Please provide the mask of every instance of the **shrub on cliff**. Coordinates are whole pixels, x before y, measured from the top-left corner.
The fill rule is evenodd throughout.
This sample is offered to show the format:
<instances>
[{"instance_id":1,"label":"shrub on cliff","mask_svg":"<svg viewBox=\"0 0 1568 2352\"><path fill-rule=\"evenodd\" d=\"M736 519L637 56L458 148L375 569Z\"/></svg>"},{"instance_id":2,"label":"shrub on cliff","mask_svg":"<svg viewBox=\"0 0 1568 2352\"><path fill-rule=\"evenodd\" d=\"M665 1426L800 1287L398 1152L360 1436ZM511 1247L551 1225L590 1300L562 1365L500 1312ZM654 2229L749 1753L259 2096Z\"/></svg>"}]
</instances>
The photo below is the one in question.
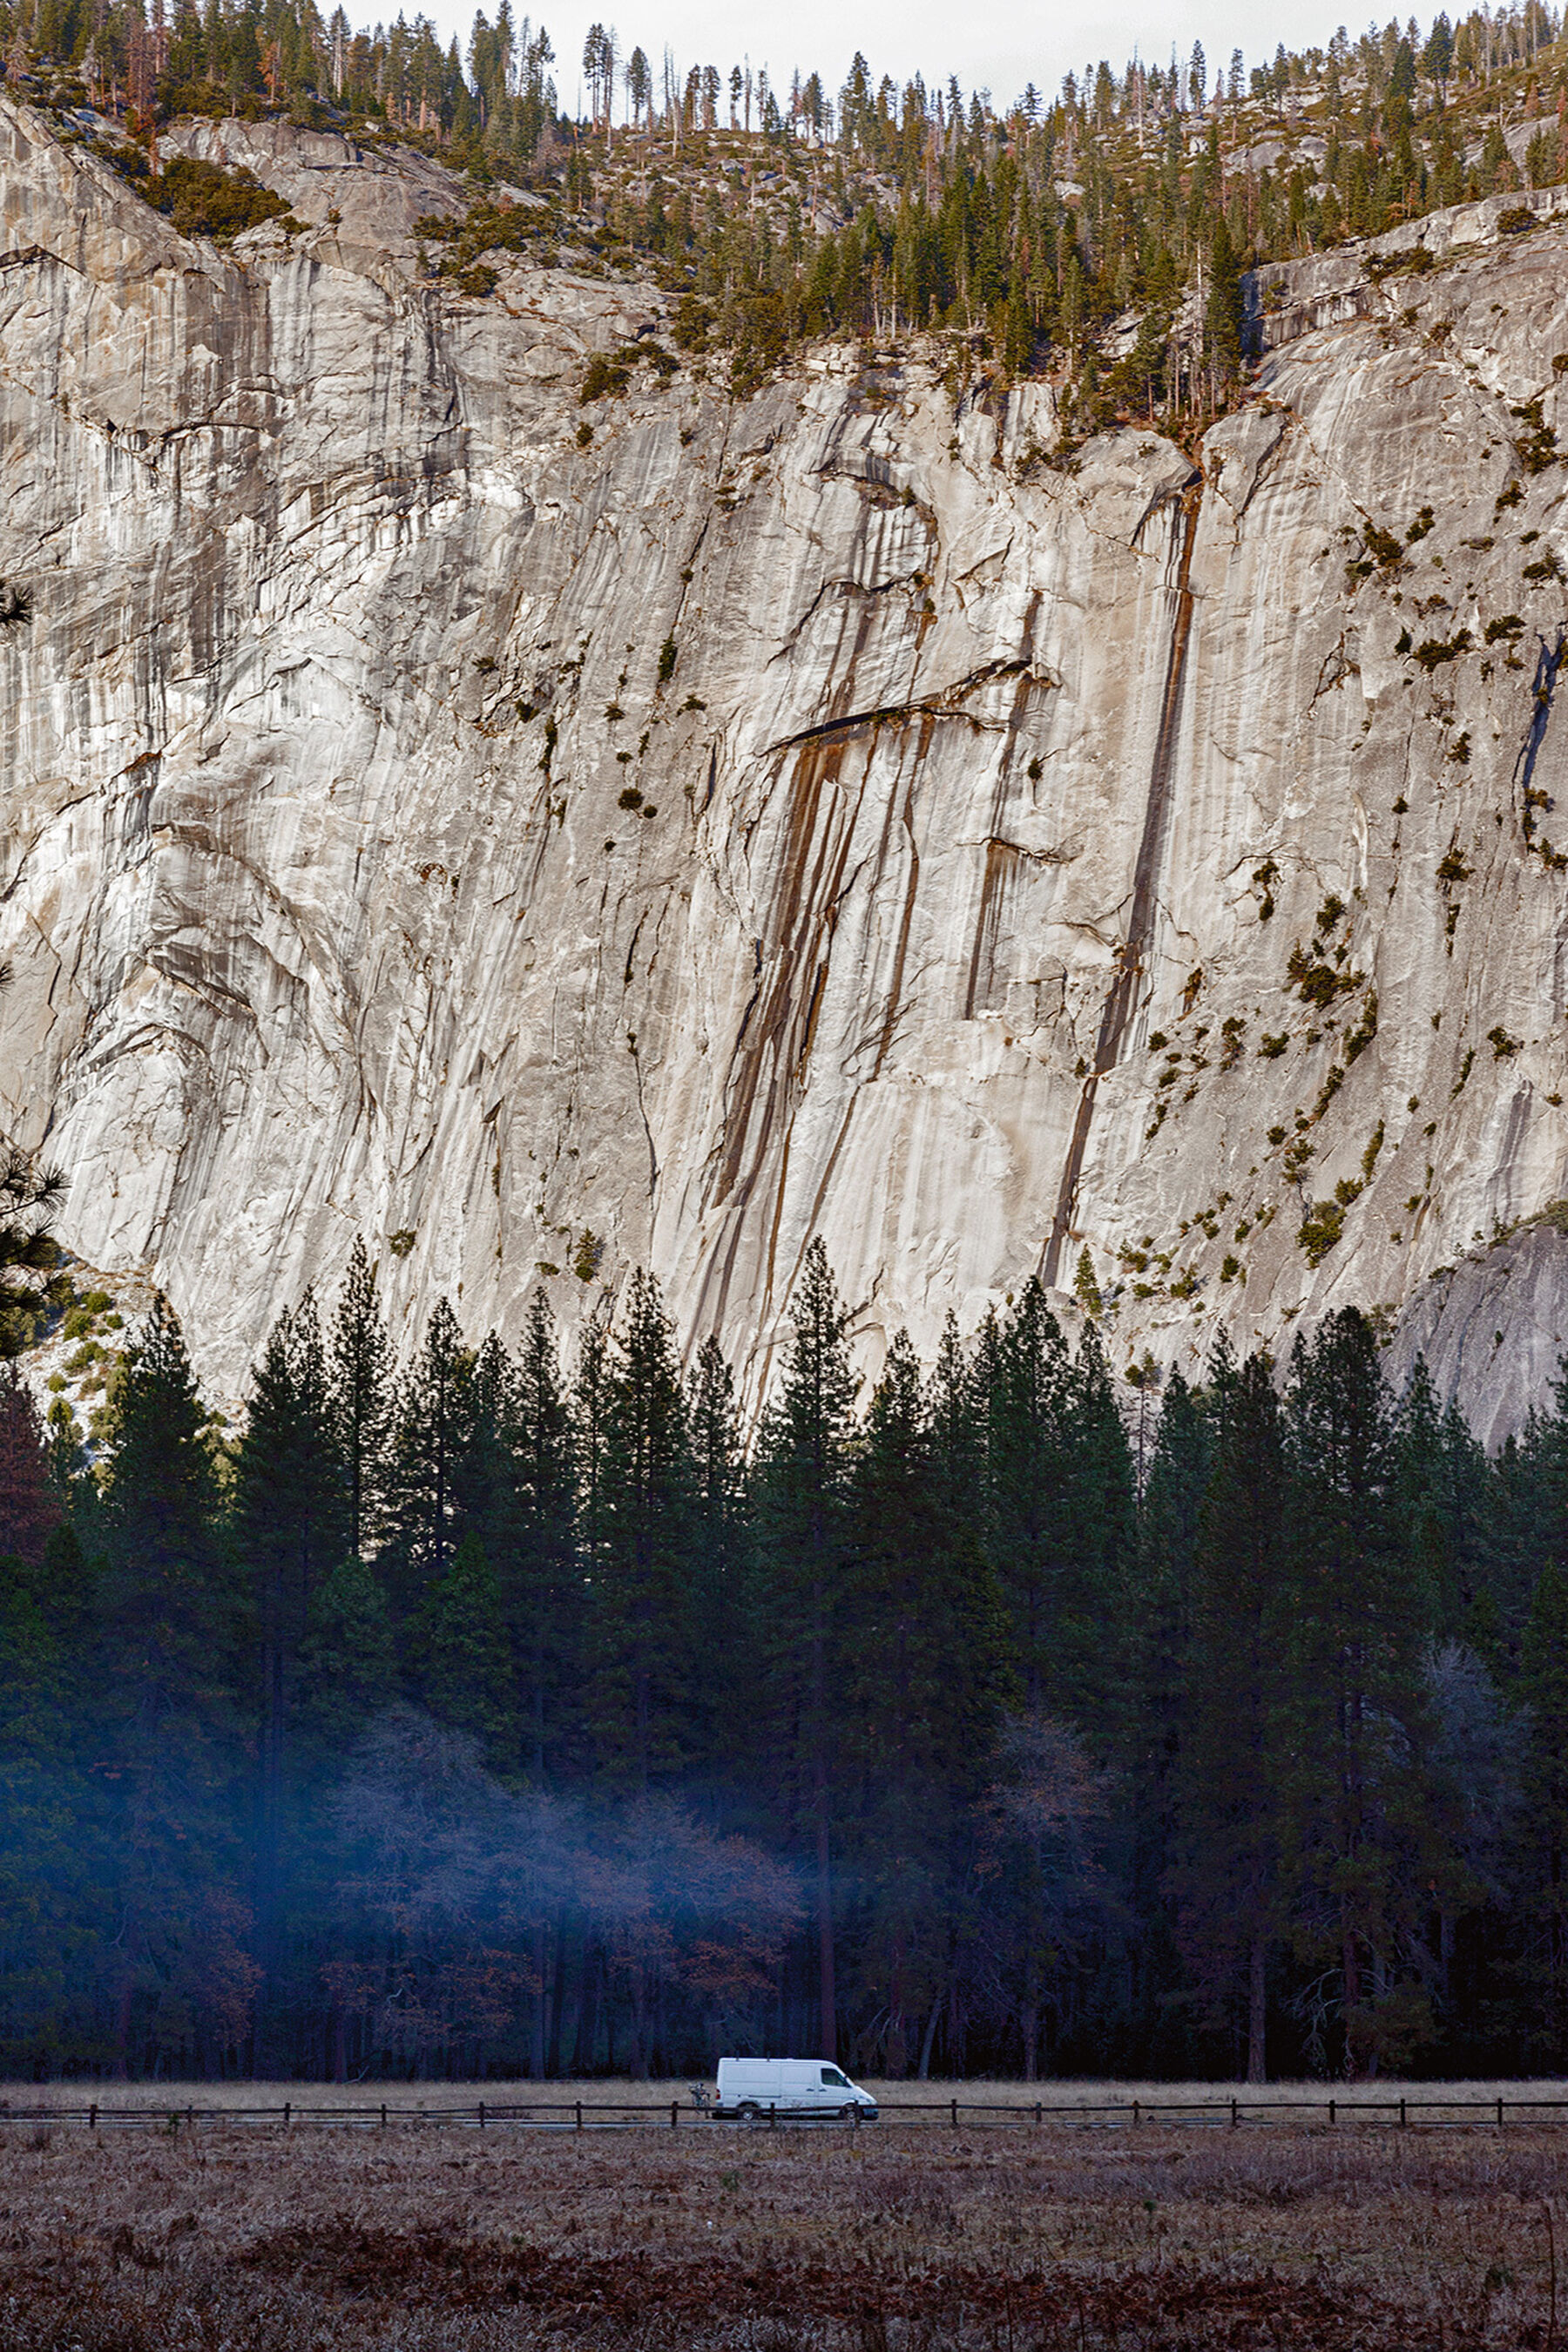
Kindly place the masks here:
<instances>
[{"instance_id":1,"label":"shrub on cliff","mask_svg":"<svg viewBox=\"0 0 1568 2352\"><path fill-rule=\"evenodd\" d=\"M205 236L217 242L228 242L245 230L274 218L282 218L289 227L298 227L286 201L267 188L244 166L227 170L200 159L174 156L162 173L139 184L138 193L167 217L183 236Z\"/></svg>"},{"instance_id":2,"label":"shrub on cliff","mask_svg":"<svg viewBox=\"0 0 1568 2352\"><path fill-rule=\"evenodd\" d=\"M1315 1268L1339 1240L1343 1230L1345 1204L1337 1200L1320 1200L1313 1202L1299 1231L1298 1244L1306 1254L1310 1265Z\"/></svg>"}]
</instances>

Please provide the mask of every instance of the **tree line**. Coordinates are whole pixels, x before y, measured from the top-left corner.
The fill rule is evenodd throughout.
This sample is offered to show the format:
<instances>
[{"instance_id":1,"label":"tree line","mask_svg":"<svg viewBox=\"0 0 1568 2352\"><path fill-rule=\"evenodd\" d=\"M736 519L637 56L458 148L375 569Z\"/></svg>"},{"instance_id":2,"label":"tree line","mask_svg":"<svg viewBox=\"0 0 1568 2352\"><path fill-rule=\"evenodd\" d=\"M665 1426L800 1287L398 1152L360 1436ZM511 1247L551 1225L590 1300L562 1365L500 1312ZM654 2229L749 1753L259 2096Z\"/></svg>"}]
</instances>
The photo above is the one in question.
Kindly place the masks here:
<instances>
[{"instance_id":1,"label":"tree line","mask_svg":"<svg viewBox=\"0 0 1568 2352\"><path fill-rule=\"evenodd\" d=\"M1033 1281L965 1342L952 1323L929 1369L900 1333L862 1396L846 1309L819 1242L805 1260L775 1390L748 1438L731 1368L710 1338L684 1367L656 1285L644 1274L587 1315L567 1374L542 1287L516 1345L468 1343L443 1301L400 1377L363 1248L328 1318L309 1297L270 1334L237 1434L206 1413L166 1305L117 1361L90 1446L61 1401L46 1430L19 1380L0 1385L0 2061L11 2074L546 2075L708 2068L720 2047L831 2052L868 2073L1555 2072L1568 2058L1568 1395L1560 1390L1492 1462L1420 1369L1394 1398L1367 1319L1346 1309L1296 1342L1284 1367L1216 1349L1203 1384L1117 1381L1091 1317L1072 1346Z\"/></svg>"},{"instance_id":2,"label":"tree line","mask_svg":"<svg viewBox=\"0 0 1568 2352\"><path fill-rule=\"evenodd\" d=\"M679 338L692 352L729 351L737 389L748 390L804 340L845 333L887 343L908 332L956 331L1004 375L1050 373L1079 433L1121 418L1176 424L1214 411L1241 377L1269 286L1251 274L1453 204L1568 176L1568 55L1558 17L1537 1L1419 27L1414 18L1247 68L1239 50L1211 67L1198 43L1184 62L1085 65L1049 100L1032 85L1005 106L982 90L876 74L859 54L837 91L815 70L789 77L625 52L612 26L589 28L574 104L564 103L548 32L507 7L477 15L465 49L423 17L356 31L340 6L328 20L307 0L0 0L0 47L11 85L56 104L94 106L125 127L100 145L144 187L161 120L188 113L264 115L412 142L470 174L475 202L465 222L429 221L434 268L470 297L490 291L508 249L575 268L653 273L684 306ZM493 201L498 181L544 197L542 211ZM1521 119L1534 127L1521 153L1504 132Z\"/></svg>"}]
</instances>

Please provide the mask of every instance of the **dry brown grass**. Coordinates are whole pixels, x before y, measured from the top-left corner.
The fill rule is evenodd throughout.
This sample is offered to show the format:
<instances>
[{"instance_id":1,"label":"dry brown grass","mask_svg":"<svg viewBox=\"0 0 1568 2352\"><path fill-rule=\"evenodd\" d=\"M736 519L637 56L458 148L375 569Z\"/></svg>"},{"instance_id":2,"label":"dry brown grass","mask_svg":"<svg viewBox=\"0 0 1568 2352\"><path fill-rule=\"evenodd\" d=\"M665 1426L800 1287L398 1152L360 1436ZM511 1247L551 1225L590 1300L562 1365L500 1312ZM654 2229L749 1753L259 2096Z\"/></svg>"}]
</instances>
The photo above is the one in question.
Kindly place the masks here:
<instances>
[{"instance_id":1,"label":"dry brown grass","mask_svg":"<svg viewBox=\"0 0 1568 2352\"><path fill-rule=\"evenodd\" d=\"M1013 2134L848 2131L590 2135L208 2130L167 2139L40 2126L0 2134L0 2352L398 2352L658 2351L699 2344L730 2352L1547 2352L1568 2329L1568 2274L1560 2329L1552 2325L1547 2218L1568 2157L1568 2137L1554 2132L1299 2130Z\"/></svg>"},{"instance_id":2,"label":"dry brown grass","mask_svg":"<svg viewBox=\"0 0 1568 2352\"><path fill-rule=\"evenodd\" d=\"M280 2107L286 2099L297 2106L429 2109L471 2105L482 2096L494 2106L509 2104L651 2107L678 2100L686 2108L695 2074L640 2083L627 2078L542 2083L524 2081L323 2084L268 2082L0 2084L0 2105L80 2108L95 2098L101 2105L150 2109ZM1402 2091L1422 2107L1447 2103L1452 2120L1479 2102L1541 2100L1568 2107L1568 2080L1551 2078L1403 2084L1394 2079L1358 2084L1316 2080L1247 2086L1232 2080L1181 2083L1087 2079L1026 2084L1019 2080L889 2081L864 2075L856 2078L887 2107L942 2105L956 2097L962 2107L987 2105L1058 2107L1095 2105L1223 2104L1238 2095L1251 2110L1266 2105L1293 2111L1397 2099Z\"/></svg>"}]
</instances>

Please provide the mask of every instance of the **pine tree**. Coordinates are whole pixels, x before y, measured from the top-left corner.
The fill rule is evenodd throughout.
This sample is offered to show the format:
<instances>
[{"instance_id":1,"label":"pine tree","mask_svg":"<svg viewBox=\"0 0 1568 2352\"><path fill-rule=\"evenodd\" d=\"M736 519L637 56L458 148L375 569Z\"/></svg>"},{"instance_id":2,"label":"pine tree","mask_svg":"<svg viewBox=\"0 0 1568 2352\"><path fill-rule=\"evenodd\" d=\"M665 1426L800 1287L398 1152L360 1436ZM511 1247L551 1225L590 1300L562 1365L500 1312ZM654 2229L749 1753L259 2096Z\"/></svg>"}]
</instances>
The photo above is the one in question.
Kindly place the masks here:
<instances>
[{"instance_id":1,"label":"pine tree","mask_svg":"<svg viewBox=\"0 0 1568 2352\"><path fill-rule=\"evenodd\" d=\"M1290 1714L1291 1609L1296 1596L1289 1571L1289 1494L1284 1425L1267 1357L1256 1353L1238 1370L1222 1366L1222 1410L1215 1415L1212 1468L1203 1494L1191 1567L1174 1772L1173 1880L1180 1940L1191 1961L1211 2024L1244 2023L1245 2080L1266 2080L1267 1955L1288 1924L1282 1895L1283 1778L1294 1727Z\"/></svg>"},{"instance_id":2,"label":"pine tree","mask_svg":"<svg viewBox=\"0 0 1568 2352\"><path fill-rule=\"evenodd\" d=\"M372 1555L383 1531L388 1471L392 1389L389 1349L376 1288L376 1273L360 1239L356 1237L330 1342L331 1410L336 1444L343 1467L348 1512L347 1549L362 1559Z\"/></svg>"},{"instance_id":3,"label":"pine tree","mask_svg":"<svg viewBox=\"0 0 1568 2352\"><path fill-rule=\"evenodd\" d=\"M234 1540L250 1582L260 1638L261 1724L256 1876L259 1958L269 1972L276 1965L285 1798L285 1741L291 1677L316 1586L342 1556L347 1536L348 1515L345 1482L331 1412L326 1359L313 1298L308 1291L298 1310L279 1317L255 1373L247 1426L236 1454L232 1519Z\"/></svg>"},{"instance_id":4,"label":"pine tree","mask_svg":"<svg viewBox=\"0 0 1568 2352\"><path fill-rule=\"evenodd\" d=\"M1057 1542L1053 1593L1052 1669L1047 1688L1051 1703L1101 1741L1123 1741L1127 1727L1132 1653L1128 1633L1135 1539L1135 1493L1131 1452L1097 1327L1087 1324L1067 1386L1062 1525Z\"/></svg>"},{"instance_id":5,"label":"pine tree","mask_svg":"<svg viewBox=\"0 0 1568 2352\"><path fill-rule=\"evenodd\" d=\"M239 1623L231 1590L220 1573L218 1495L205 1419L176 1317L162 1297L155 1301L143 1337L127 1351L107 1437L106 1529L109 1549L108 1613L121 1670L133 1680L151 1730L163 1717L216 1692L235 1659Z\"/></svg>"},{"instance_id":6,"label":"pine tree","mask_svg":"<svg viewBox=\"0 0 1568 2352\"><path fill-rule=\"evenodd\" d=\"M873 1391L855 1470L844 1612L848 1723L843 1744L859 1786L845 1811L854 1820L853 1858L870 1900L873 1973L888 1989L884 2072L897 2080L907 2071L912 2006L930 2004L934 1990L919 1948L920 1922L933 1910L931 1802L934 1794L926 1750L943 1713L944 1692L930 1688L925 1616L931 1599L929 1459L920 1369L906 1333L899 1332L891 1343L884 1372Z\"/></svg>"},{"instance_id":7,"label":"pine tree","mask_svg":"<svg viewBox=\"0 0 1568 2352\"><path fill-rule=\"evenodd\" d=\"M686 1402L671 1328L653 1279L639 1269L632 1280L608 1388L601 1491L604 1538L592 1591L593 1713L595 1744L602 1772L629 1781L643 1796L685 1758L684 1725L696 1672L689 1551L695 1482Z\"/></svg>"},{"instance_id":8,"label":"pine tree","mask_svg":"<svg viewBox=\"0 0 1568 2352\"><path fill-rule=\"evenodd\" d=\"M929 1398L907 1333L898 1333L870 1402L854 1465L843 1614L847 1704L843 1769L858 1780L850 1857L870 1918L874 1981L887 1991L886 2071L897 2078L908 2070L917 2017L935 2018L948 1953L941 1927L963 1834L979 1797L1005 1687L1001 1610L973 1515L952 1489L951 1458L939 1483L934 1407L943 1414L942 1444L951 1448L955 1369L949 1353Z\"/></svg>"},{"instance_id":9,"label":"pine tree","mask_svg":"<svg viewBox=\"0 0 1568 2352\"><path fill-rule=\"evenodd\" d=\"M1441 1869L1423 1795L1421 1759L1431 1728L1421 1664L1431 1612L1399 1537L1392 1419L1371 1327L1356 1309L1333 1313L1294 1351L1287 1402L1292 1475L1297 1672L1305 1713L1299 1737L1293 1834L1300 1903L1338 1954L1347 2071L1358 2072L1407 2053L1430 2028L1429 2006L1408 1966L1415 1927Z\"/></svg>"},{"instance_id":10,"label":"pine tree","mask_svg":"<svg viewBox=\"0 0 1568 2352\"><path fill-rule=\"evenodd\" d=\"M701 1762L720 1780L742 1772L749 1750L753 1693L763 1669L755 1638L755 1585L749 1572L747 1480L733 1375L715 1336L710 1334L700 1348L688 1383L688 1416L692 1449L693 1487L689 1545L693 1649L698 1666L693 1704L700 1709Z\"/></svg>"},{"instance_id":11,"label":"pine tree","mask_svg":"<svg viewBox=\"0 0 1568 2352\"><path fill-rule=\"evenodd\" d=\"M838 2041L833 1848L835 1829L834 1780L840 1706L837 1601L848 1538L849 1480L855 1441L851 1410L857 1384L846 1345L848 1316L839 1298L820 1236L808 1245L791 1310L795 1328L777 1394L763 1426L758 1473L758 1534L764 1567L775 1702L783 1718L780 1741L797 1821L814 1847L819 2026L824 2056L836 2056Z\"/></svg>"},{"instance_id":12,"label":"pine tree","mask_svg":"<svg viewBox=\"0 0 1568 2352\"><path fill-rule=\"evenodd\" d=\"M382 1557L395 1603L407 1614L417 1611L427 1590L441 1582L460 1537L463 1482L474 1433L474 1355L466 1344L448 1301L443 1296L432 1310L422 1348L398 1395L391 1457L391 1529Z\"/></svg>"},{"instance_id":13,"label":"pine tree","mask_svg":"<svg viewBox=\"0 0 1568 2352\"><path fill-rule=\"evenodd\" d=\"M1245 309L1242 283L1242 259L1235 245L1223 208L1216 205L1209 257L1209 278L1205 310L1205 324L1212 370L1217 385L1228 384L1241 373Z\"/></svg>"},{"instance_id":14,"label":"pine tree","mask_svg":"<svg viewBox=\"0 0 1568 2352\"><path fill-rule=\"evenodd\" d=\"M1163 1989L1165 2014L1175 2021L1183 1971L1173 1935L1169 1878L1176 1854L1179 1764L1184 1730L1196 1561L1204 1495L1212 1467L1215 1394L1223 1396L1235 1376L1227 1349L1216 1350L1208 1395L1194 1391L1174 1367L1164 1377L1158 1420L1149 1444L1128 1608L1128 1686L1132 1698L1120 1743L1127 1771L1131 1817L1127 1870L1131 1901L1144 1922L1142 1993L1152 2000L1156 1983ZM1150 1366L1138 1375L1139 1414L1144 1414L1155 1381Z\"/></svg>"},{"instance_id":15,"label":"pine tree","mask_svg":"<svg viewBox=\"0 0 1568 2352\"><path fill-rule=\"evenodd\" d=\"M1424 1360L1417 1358L1396 1420L1396 1507L1402 1522L1401 1541L1423 1586L1436 1631L1441 1638L1464 1642L1496 1656L1503 1631L1488 1592L1486 1524L1489 1483L1485 1455L1454 1405L1441 1408Z\"/></svg>"},{"instance_id":16,"label":"pine tree","mask_svg":"<svg viewBox=\"0 0 1568 2352\"><path fill-rule=\"evenodd\" d=\"M580 1711L582 1665L582 1584L575 1571L576 1454L570 1398L561 1377L552 1318L542 1288L531 1302L514 1388L512 1443L515 1517L512 1543L498 1565L520 1693L519 1718L521 1758L540 1783L563 1763Z\"/></svg>"},{"instance_id":17,"label":"pine tree","mask_svg":"<svg viewBox=\"0 0 1568 2352\"><path fill-rule=\"evenodd\" d=\"M189 1964L208 1919L207 1889L242 1885L235 1845L241 1818L237 1798L244 1761L237 1717L247 1612L221 1557L217 1486L204 1413L176 1318L160 1297L141 1339L128 1350L109 1419L104 1528L108 1555L99 1627L105 1674L105 1744L112 1759L110 1896L121 1914L113 1969L113 2063L118 2075L128 2071L137 1995L153 1996L171 1973Z\"/></svg>"},{"instance_id":18,"label":"pine tree","mask_svg":"<svg viewBox=\"0 0 1568 2352\"><path fill-rule=\"evenodd\" d=\"M608 1426L612 1411L615 1355L612 1340L612 1308L605 1299L588 1314L582 1327L572 1394L574 1446L578 1475L576 1520L580 1565L590 1581L598 1574L608 1538Z\"/></svg>"},{"instance_id":19,"label":"pine tree","mask_svg":"<svg viewBox=\"0 0 1568 2352\"><path fill-rule=\"evenodd\" d=\"M1218 1412L1173 1367L1165 1381L1138 1522L1135 1611L1139 1727L1136 1740L1152 1792L1163 1786L1179 1741L1197 1557L1206 1490L1212 1469L1216 1419L1221 1424L1237 1376L1227 1348L1220 1349L1213 1368L1213 1397Z\"/></svg>"},{"instance_id":20,"label":"pine tree","mask_svg":"<svg viewBox=\"0 0 1568 2352\"><path fill-rule=\"evenodd\" d=\"M1125 1676L1116 1641L1124 1619L1134 1525L1131 1457L1096 1328L1087 1326L1077 1362L1072 1362L1039 1283L1032 1278L1005 1325L984 1328L978 1351L987 1437L986 1488L992 1559L1005 1606L1026 1703L1068 1715L1102 1743L1111 1738L1120 1716Z\"/></svg>"},{"instance_id":21,"label":"pine tree","mask_svg":"<svg viewBox=\"0 0 1568 2352\"><path fill-rule=\"evenodd\" d=\"M1069 1365L1062 1335L1037 1280L1031 1278L1005 1324L984 1327L977 1356L986 1437L985 1502L991 1558L1008 1617L1011 1643L1026 1706L1042 1705L1058 1678L1055 1602L1064 1520L1062 1496L1068 1474L1067 1430Z\"/></svg>"},{"instance_id":22,"label":"pine tree","mask_svg":"<svg viewBox=\"0 0 1568 2352\"><path fill-rule=\"evenodd\" d=\"M469 1423L466 1440L455 1475L457 1517L465 1531L477 1534L493 1562L503 1559L513 1542L516 1500L513 1448L516 1416L516 1370L497 1334L489 1332L474 1362L469 1391Z\"/></svg>"}]
</instances>

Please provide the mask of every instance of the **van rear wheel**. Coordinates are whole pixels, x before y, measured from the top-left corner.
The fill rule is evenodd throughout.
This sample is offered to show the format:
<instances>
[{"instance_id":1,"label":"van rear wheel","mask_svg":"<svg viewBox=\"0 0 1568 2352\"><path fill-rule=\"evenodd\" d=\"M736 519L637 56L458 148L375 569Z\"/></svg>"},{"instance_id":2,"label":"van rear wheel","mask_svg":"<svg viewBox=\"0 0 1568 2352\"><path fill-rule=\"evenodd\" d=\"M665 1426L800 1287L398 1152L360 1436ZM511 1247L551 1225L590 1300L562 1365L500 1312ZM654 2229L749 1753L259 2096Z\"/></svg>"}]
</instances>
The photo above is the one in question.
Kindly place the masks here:
<instances>
[{"instance_id":1,"label":"van rear wheel","mask_svg":"<svg viewBox=\"0 0 1568 2352\"><path fill-rule=\"evenodd\" d=\"M739 2118L743 2124L752 2125L759 2123L761 2119L761 2107L756 2102L745 2101L740 2104L737 2110Z\"/></svg>"}]
</instances>

